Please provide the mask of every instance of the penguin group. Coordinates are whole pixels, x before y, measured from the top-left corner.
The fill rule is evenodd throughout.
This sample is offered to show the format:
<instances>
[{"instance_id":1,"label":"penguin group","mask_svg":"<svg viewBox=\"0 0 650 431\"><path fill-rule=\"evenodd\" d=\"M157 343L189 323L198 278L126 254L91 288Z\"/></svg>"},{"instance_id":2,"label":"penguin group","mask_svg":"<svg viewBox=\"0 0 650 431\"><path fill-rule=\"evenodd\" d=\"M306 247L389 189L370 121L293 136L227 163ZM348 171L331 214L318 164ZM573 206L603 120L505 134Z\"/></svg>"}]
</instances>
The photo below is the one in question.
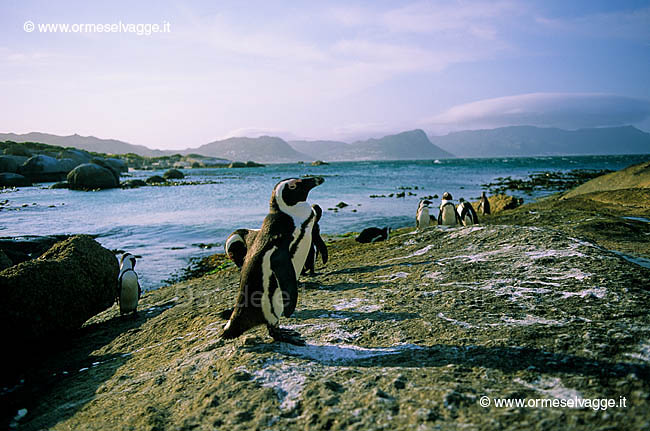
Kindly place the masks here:
<instances>
[{"instance_id":1,"label":"penguin group","mask_svg":"<svg viewBox=\"0 0 650 431\"><path fill-rule=\"evenodd\" d=\"M477 213L470 202L464 201L455 206L452 195L448 192L445 192L442 197L437 218L434 218L430 213L432 202L426 199L420 200L416 214L416 229L421 230L433 225L456 226L471 226L479 223L479 219ZM489 201L484 191L478 206L479 210L483 215L490 214L490 208Z\"/></svg>"},{"instance_id":2,"label":"penguin group","mask_svg":"<svg viewBox=\"0 0 650 431\"><path fill-rule=\"evenodd\" d=\"M272 191L269 209L260 229L237 229L226 240L225 251L240 269L239 288L234 308L226 311L229 316L221 334L221 338L230 339L238 337L248 330L260 325L266 325L269 334L274 340L299 345L305 344L298 333L279 326L280 317L290 317L296 307L298 295L298 278L305 270L313 274L318 255L325 264L328 258L327 248L320 235L319 221L323 210L317 205L310 205L307 200L310 191L324 182L322 177L287 178L277 183Z\"/></svg>"}]
</instances>

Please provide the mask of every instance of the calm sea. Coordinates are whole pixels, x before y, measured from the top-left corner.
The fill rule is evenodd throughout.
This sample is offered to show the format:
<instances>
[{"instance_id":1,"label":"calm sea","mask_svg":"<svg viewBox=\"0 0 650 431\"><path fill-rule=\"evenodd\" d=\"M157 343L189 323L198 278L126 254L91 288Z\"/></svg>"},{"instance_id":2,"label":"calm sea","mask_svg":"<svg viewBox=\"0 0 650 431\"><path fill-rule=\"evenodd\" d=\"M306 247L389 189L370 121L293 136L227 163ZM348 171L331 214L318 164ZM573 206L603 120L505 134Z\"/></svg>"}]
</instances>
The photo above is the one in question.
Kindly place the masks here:
<instances>
[{"instance_id":1,"label":"calm sea","mask_svg":"<svg viewBox=\"0 0 650 431\"><path fill-rule=\"evenodd\" d=\"M397 227L413 224L418 202L421 196L451 192L456 202L459 198L474 199L481 195L481 185L503 176L522 178L533 172L548 170L568 171L574 169L618 169L650 159L650 155L631 156L596 156L474 159L447 159L432 161L360 162L341 162L319 167L297 164L270 165L262 168L185 170L186 180L217 182L210 184L84 192L65 190L52 190L39 186L0 192L0 200L8 199L10 208L22 207L18 211L0 210L0 236L7 236L85 233L96 235L99 242L107 248L125 250L142 257L137 266L143 287L148 290L158 287L174 272L187 265L190 257L222 252L222 245L230 232L239 227L258 228L267 212L272 187L281 179L306 175L319 175L325 177L325 183L310 192L310 202L319 204L325 211L321 223L321 231L326 234L336 234L360 230L369 226L388 226ZM372 198L368 196L400 192L399 187L412 187L411 192L418 195L402 198ZM161 172L151 171L137 172L128 173L134 178L144 178ZM350 205L336 212L327 209L342 201ZM199 244L212 244L212 249L202 248Z\"/></svg>"}]
</instances>

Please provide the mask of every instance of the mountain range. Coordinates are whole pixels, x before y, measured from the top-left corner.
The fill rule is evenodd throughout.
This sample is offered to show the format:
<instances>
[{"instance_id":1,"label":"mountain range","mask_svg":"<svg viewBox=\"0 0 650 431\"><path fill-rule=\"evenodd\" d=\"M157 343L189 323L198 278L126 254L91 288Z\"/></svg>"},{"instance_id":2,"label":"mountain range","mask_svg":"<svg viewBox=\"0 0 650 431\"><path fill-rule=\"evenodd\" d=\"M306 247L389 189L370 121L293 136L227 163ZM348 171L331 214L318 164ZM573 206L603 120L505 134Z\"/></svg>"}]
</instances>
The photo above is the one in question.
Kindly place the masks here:
<instances>
[{"instance_id":1,"label":"mountain range","mask_svg":"<svg viewBox=\"0 0 650 431\"><path fill-rule=\"evenodd\" d=\"M301 161L323 160L328 161L433 159L456 157L487 157L565 155L636 154L650 154L650 134L631 126L584 129L571 131L554 128L543 128L531 126L512 126L493 129L454 132L444 136L427 136L425 132L418 129L387 136L349 143L338 141L286 141L278 137L264 136L255 138L235 137L216 141L194 148L183 150L155 150L113 139L102 139L91 136L86 137L77 135L60 136L36 132L20 135L12 133L0 134L0 141L29 142L38 142L65 147L74 147L97 152L117 154L134 153L150 157L174 154L197 154L237 161L251 160L264 163L285 163Z\"/></svg>"},{"instance_id":2,"label":"mountain range","mask_svg":"<svg viewBox=\"0 0 650 431\"><path fill-rule=\"evenodd\" d=\"M493 129L455 132L444 136L431 137L433 143L459 157L537 156L552 155L594 155L617 154L650 154L650 134L631 126L582 129L569 131L556 128L542 128L530 126L513 126Z\"/></svg>"}]
</instances>

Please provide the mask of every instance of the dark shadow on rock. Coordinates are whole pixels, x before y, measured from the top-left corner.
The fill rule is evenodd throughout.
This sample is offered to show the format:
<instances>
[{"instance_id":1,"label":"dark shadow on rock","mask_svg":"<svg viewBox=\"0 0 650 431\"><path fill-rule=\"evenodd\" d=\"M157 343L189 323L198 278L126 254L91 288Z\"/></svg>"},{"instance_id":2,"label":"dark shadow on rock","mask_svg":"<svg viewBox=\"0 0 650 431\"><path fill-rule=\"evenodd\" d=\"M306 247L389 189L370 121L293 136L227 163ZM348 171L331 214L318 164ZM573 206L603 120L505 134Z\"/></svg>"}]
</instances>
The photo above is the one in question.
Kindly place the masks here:
<instances>
[{"instance_id":1,"label":"dark shadow on rock","mask_svg":"<svg viewBox=\"0 0 650 431\"><path fill-rule=\"evenodd\" d=\"M564 374L603 377L621 377L633 373L641 380L650 379L650 366L643 364L592 359L564 353L553 353L537 349L518 347L499 347L439 345L428 346L402 345L362 349L333 344L323 345L308 344L304 346L294 346L283 343L271 343L252 347L251 350L262 351L272 351L289 356L312 360L330 365L345 367L353 366L362 367L404 367L408 368L443 367L451 364L469 367L483 367L500 370L507 373L529 369L539 373L552 374Z\"/></svg>"},{"instance_id":2,"label":"dark shadow on rock","mask_svg":"<svg viewBox=\"0 0 650 431\"><path fill-rule=\"evenodd\" d=\"M27 408L28 415L20 422L20 429L48 429L69 418L97 396L96 391L106 381L130 358L130 351L104 355L92 355L92 352L108 344L125 332L138 332L140 326L173 306L171 303L143 309L136 316L116 317L109 320L88 325L68 335L34 344L29 347L21 346L22 352L12 352L13 366L20 371L13 375L11 380L2 379L0 393L0 425L5 425L5 429L19 409ZM30 423L30 413L35 413L39 423Z\"/></svg>"},{"instance_id":3,"label":"dark shadow on rock","mask_svg":"<svg viewBox=\"0 0 650 431\"><path fill-rule=\"evenodd\" d=\"M304 310L299 310L294 312L291 317L297 319L313 319L320 318L343 319L361 320L384 321L399 321L417 318L420 318L420 315L415 313L401 312L384 312L380 311L364 312L359 312L343 310L338 311L329 309L306 309Z\"/></svg>"}]
</instances>

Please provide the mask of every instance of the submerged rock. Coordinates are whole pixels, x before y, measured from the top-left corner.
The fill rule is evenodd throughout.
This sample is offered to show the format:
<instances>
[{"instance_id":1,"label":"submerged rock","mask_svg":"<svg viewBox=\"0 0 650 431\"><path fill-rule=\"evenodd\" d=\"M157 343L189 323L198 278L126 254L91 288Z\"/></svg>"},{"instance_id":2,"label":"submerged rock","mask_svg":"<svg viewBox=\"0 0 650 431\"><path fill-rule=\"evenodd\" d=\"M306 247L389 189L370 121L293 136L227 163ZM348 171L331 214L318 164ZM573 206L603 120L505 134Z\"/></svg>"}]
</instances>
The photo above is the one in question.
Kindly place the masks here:
<instances>
[{"instance_id":1,"label":"submerged rock","mask_svg":"<svg viewBox=\"0 0 650 431\"><path fill-rule=\"evenodd\" d=\"M66 332L80 327L86 320L114 304L116 281L119 269L115 256L88 236L79 235L57 243L40 257L11 267L0 272L0 288L4 297L0 305L0 326L4 337L11 347Z\"/></svg>"},{"instance_id":2,"label":"submerged rock","mask_svg":"<svg viewBox=\"0 0 650 431\"><path fill-rule=\"evenodd\" d=\"M148 185L145 181L138 179L132 179L130 180L125 181L121 184L122 188L136 188Z\"/></svg>"},{"instance_id":3,"label":"submerged rock","mask_svg":"<svg viewBox=\"0 0 650 431\"><path fill-rule=\"evenodd\" d=\"M155 175L146 179L146 183L149 184L156 184L165 183L167 180L161 176Z\"/></svg>"}]
</instances>

